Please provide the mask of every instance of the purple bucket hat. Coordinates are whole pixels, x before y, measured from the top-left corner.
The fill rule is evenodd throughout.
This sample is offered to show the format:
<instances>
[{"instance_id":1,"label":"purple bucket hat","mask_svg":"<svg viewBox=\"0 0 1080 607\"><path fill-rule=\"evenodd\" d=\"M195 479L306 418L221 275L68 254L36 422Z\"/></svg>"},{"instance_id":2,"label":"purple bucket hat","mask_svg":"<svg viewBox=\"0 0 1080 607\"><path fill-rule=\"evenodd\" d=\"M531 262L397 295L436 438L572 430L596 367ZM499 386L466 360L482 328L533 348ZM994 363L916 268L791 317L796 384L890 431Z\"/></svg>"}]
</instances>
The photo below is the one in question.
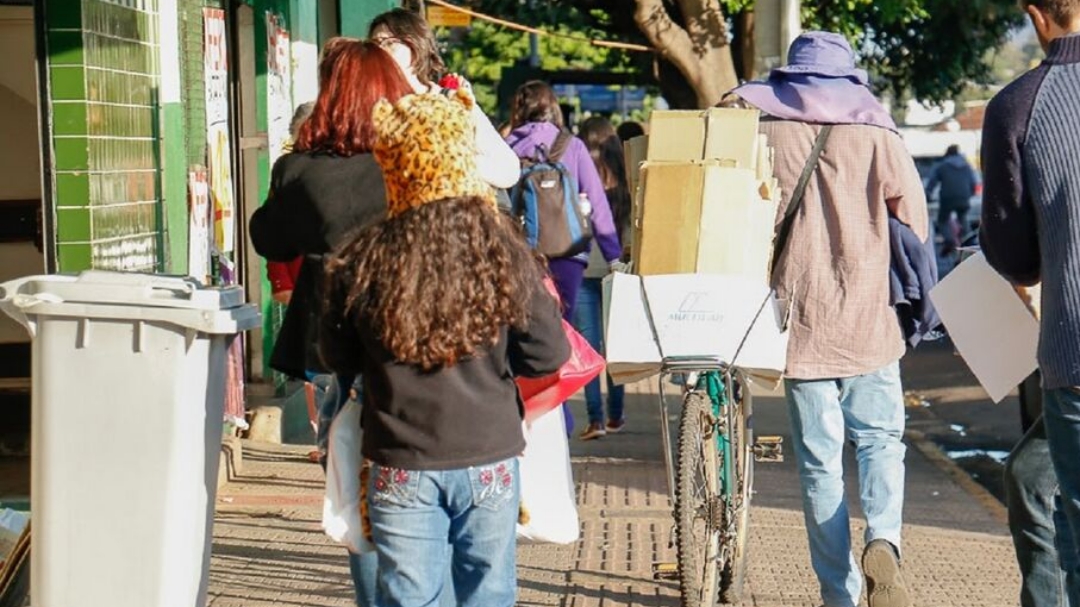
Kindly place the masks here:
<instances>
[{"instance_id":1,"label":"purple bucket hat","mask_svg":"<svg viewBox=\"0 0 1080 607\"><path fill-rule=\"evenodd\" d=\"M731 92L768 115L783 120L792 120L820 124L857 124L877 126L895 131L896 125L889 113L874 96L869 87L869 79L866 71L855 67L855 56L848 42L841 36L834 33L815 31L802 34L793 42L789 50L789 65L772 70L768 80L747 82Z\"/></svg>"},{"instance_id":2,"label":"purple bucket hat","mask_svg":"<svg viewBox=\"0 0 1080 607\"><path fill-rule=\"evenodd\" d=\"M772 73L791 74L809 74L829 77L848 78L866 86L869 82L867 71L855 67L855 55L848 41L841 35L829 32L813 31L798 36L790 46L788 54L788 65L774 69Z\"/></svg>"}]
</instances>

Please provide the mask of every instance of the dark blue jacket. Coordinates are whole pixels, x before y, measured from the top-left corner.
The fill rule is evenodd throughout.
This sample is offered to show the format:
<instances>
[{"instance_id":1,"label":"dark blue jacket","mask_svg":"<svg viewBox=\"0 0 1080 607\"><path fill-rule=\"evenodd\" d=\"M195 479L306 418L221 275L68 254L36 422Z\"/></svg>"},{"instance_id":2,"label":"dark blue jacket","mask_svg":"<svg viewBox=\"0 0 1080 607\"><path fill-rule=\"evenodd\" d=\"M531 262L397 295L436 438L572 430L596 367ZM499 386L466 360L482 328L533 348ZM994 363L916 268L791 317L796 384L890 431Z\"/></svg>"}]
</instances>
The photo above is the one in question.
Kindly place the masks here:
<instances>
[{"instance_id":1,"label":"dark blue jacket","mask_svg":"<svg viewBox=\"0 0 1080 607\"><path fill-rule=\"evenodd\" d=\"M939 282L935 254L930 240L921 241L912 229L895 218L891 216L889 220L891 252L890 281L890 302L896 310L906 341L911 348L917 346L928 333L941 325L941 320L929 297L929 291Z\"/></svg>"}]
</instances>

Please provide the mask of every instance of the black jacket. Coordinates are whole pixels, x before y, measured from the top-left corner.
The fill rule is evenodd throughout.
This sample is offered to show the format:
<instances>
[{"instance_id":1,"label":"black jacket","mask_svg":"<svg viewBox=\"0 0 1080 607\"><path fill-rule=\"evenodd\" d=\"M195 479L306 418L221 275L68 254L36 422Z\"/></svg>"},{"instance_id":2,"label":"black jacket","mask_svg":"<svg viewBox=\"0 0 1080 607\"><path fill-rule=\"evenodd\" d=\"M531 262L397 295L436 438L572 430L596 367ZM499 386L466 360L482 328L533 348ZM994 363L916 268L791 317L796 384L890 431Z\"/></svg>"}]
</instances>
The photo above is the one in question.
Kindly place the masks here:
<instances>
[{"instance_id":1,"label":"black jacket","mask_svg":"<svg viewBox=\"0 0 1080 607\"><path fill-rule=\"evenodd\" d=\"M494 348L451 366L430 372L395 361L368 324L345 316L341 308L344 295L334 296L323 320L320 346L329 367L341 376L361 375L363 379L362 448L364 456L382 465L411 470L442 470L489 464L520 454L525 446L522 430L523 404L514 380L514 376L537 377L553 374L571 355L557 304L543 287L538 284L532 300L529 326L522 332L504 327ZM335 291L344 291L344 285L335 285Z\"/></svg>"},{"instance_id":2,"label":"black jacket","mask_svg":"<svg viewBox=\"0 0 1080 607\"><path fill-rule=\"evenodd\" d=\"M332 251L352 231L383 220L386 214L385 190L381 170L370 153L344 157L321 153L289 153L278 159L272 170L270 195L264 205L252 215L249 226L252 243L257 253L269 260L287 262L301 255L305 258L270 359L270 367L290 376L303 379L306 371L325 371L318 355L316 340L322 299L323 255Z\"/></svg>"}]
</instances>

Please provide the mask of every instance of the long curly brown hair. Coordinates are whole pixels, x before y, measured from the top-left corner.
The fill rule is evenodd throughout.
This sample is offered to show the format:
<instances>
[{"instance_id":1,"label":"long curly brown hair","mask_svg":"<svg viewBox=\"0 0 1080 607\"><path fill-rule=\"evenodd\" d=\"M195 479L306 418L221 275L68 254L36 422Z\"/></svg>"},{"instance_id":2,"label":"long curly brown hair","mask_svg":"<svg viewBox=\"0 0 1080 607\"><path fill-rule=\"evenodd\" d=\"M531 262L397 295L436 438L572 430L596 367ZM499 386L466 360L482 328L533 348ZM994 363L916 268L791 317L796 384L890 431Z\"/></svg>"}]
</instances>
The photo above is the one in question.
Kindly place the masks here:
<instances>
[{"instance_id":1,"label":"long curly brown hair","mask_svg":"<svg viewBox=\"0 0 1080 607\"><path fill-rule=\"evenodd\" d=\"M504 327L525 328L528 322L531 298L538 287L544 270L511 221L496 211L488 201L474 197L464 197L428 203L360 231L327 262L327 296L332 299L345 297L344 307L339 300L327 302L327 309L344 309L345 319L362 327L366 323L398 362L416 365L426 371L452 365L496 344Z\"/></svg>"}]
</instances>

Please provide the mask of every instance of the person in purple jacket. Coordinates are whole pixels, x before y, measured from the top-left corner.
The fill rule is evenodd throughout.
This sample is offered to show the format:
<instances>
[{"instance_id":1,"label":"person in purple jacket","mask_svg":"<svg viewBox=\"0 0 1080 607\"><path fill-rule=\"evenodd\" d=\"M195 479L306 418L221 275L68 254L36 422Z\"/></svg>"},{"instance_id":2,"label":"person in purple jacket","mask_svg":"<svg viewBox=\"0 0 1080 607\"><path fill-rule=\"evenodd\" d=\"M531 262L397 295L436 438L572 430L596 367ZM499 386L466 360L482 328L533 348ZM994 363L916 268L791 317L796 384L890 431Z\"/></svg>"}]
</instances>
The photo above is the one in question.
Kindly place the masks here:
<instances>
[{"instance_id":1,"label":"person in purple jacket","mask_svg":"<svg viewBox=\"0 0 1080 607\"><path fill-rule=\"evenodd\" d=\"M560 131L565 128L557 98L549 85L541 81L530 81L518 88L513 99L511 109L511 131L505 139L519 158L528 159L536 156L538 146L551 147ZM608 200L601 179L584 142L574 136L561 159L576 183L580 194L586 194L592 208L591 219L594 240L599 246L603 257L611 269L622 269L619 260L622 251ZM547 260L563 305L563 317L569 321L572 317L577 296L589 258L589 250L574 256Z\"/></svg>"},{"instance_id":2,"label":"person in purple jacket","mask_svg":"<svg viewBox=\"0 0 1080 607\"><path fill-rule=\"evenodd\" d=\"M552 88L546 82L535 80L524 83L518 88L511 103L510 132L505 140L520 159L536 158L539 145L550 149L559 133L565 128L558 100ZM598 244L604 260L612 271L621 270L625 267L620 260L622 250L610 207L602 181L585 143L577 137L572 137L561 159L577 185L579 193L586 195L592 209L590 218L594 240ZM562 303L563 318L570 322L573 317L577 298L589 260L590 250L571 257L548 259L549 270ZM573 432L573 419L568 408L564 407L568 434Z\"/></svg>"}]
</instances>

